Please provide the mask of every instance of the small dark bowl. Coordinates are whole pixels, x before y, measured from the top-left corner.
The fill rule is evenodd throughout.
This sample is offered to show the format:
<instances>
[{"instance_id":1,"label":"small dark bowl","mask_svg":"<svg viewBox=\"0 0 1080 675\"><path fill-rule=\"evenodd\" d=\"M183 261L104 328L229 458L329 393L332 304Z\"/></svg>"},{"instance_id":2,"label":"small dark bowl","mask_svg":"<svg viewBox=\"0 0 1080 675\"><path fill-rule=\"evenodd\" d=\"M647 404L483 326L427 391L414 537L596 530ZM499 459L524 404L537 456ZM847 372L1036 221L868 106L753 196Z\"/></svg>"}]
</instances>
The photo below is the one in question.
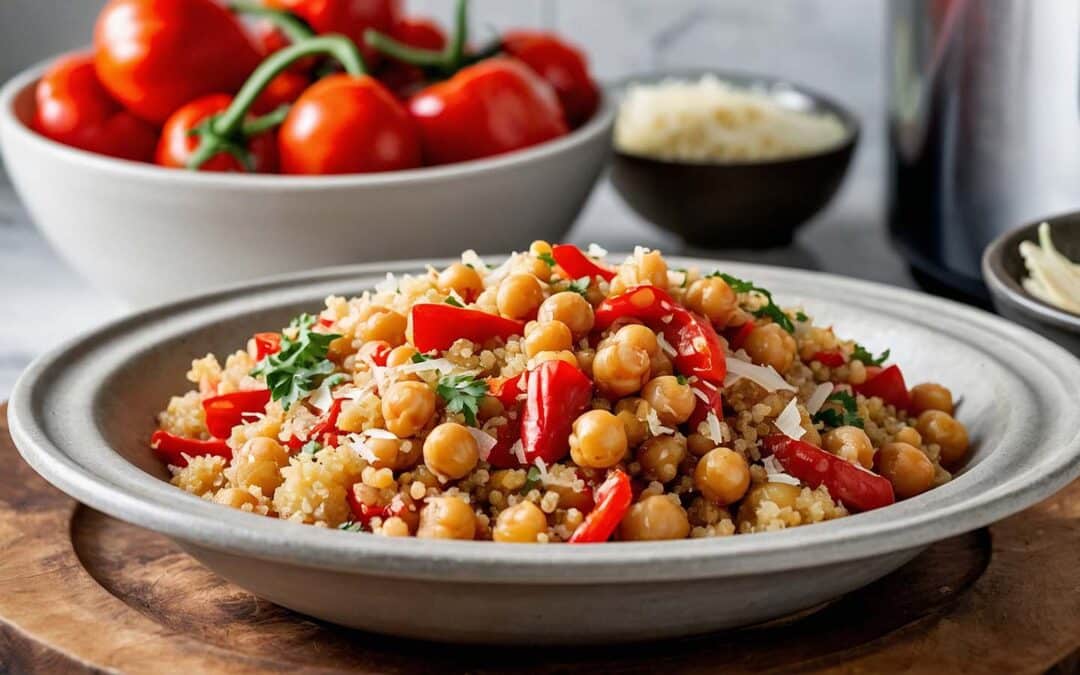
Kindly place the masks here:
<instances>
[{"instance_id":1,"label":"small dark bowl","mask_svg":"<svg viewBox=\"0 0 1080 675\"><path fill-rule=\"evenodd\" d=\"M692 163L656 159L615 151L610 181L627 204L643 218L684 238L689 244L709 248L760 248L790 244L796 229L829 203L842 182L859 137L859 123L850 111L823 95L778 78L708 70L688 70L628 77L613 88L619 96L631 84L651 84L669 78L695 80L708 73L737 86L759 89L774 96L780 104L796 110L833 113L849 132L842 144L812 155L775 160L714 163Z\"/></svg>"},{"instance_id":2,"label":"small dark bowl","mask_svg":"<svg viewBox=\"0 0 1080 675\"><path fill-rule=\"evenodd\" d=\"M997 312L1007 318L1032 329L1080 356L1080 316L1058 308L1030 295L1021 285L1021 280L1028 274L1018 246L1023 240L1037 242L1037 228L1042 221L1050 224L1052 241L1062 254L1074 261L1080 260L1080 212L1071 212L1036 221L1001 235L987 247L982 260L982 273Z\"/></svg>"}]
</instances>

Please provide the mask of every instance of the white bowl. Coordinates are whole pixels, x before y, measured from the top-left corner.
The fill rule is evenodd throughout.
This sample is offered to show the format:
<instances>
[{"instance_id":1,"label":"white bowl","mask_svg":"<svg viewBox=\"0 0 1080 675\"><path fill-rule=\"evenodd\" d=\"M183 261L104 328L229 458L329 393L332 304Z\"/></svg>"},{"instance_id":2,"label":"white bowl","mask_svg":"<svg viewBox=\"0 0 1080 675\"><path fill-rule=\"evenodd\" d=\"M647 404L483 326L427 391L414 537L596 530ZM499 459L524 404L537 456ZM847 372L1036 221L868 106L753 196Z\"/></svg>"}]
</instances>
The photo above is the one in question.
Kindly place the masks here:
<instances>
[{"instance_id":1,"label":"white bowl","mask_svg":"<svg viewBox=\"0 0 1080 675\"><path fill-rule=\"evenodd\" d=\"M935 380L961 395L958 417L970 428L974 451L968 466L948 484L888 507L789 531L697 540L542 546L388 538L313 527L254 515L201 500L164 482L167 473L147 446L155 412L186 386L183 377L193 355L233 350L253 332L284 325L292 315L317 308L326 294L362 292L391 272L417 270L420 262L327 269L233 288L141 313L74 340L33 363L15 386L8 414L13 438L24 458L49 481L77 499L110 515L168 535L213 571L264 598L315 617L371 631L442 641L538 644L658 639L759 622L818 605L890 573L931 543L991 523L1052 494L1080 474L1080 434L1074 409L1080 397L1080 361L1034 333L981 311L914 292L815 273L741 264L723 264L723 269L769 287L785 305L801 303L820 322L877 350L888 347L911 381ZM713 267L716 262L675 258L670 265Z\"/></svg>"},{"instance_id":2,"label":"white bowl","mask_svg":"<svg viewBox=\"0 0 1080 675\"><path fill-rule=\"evenodd\" d=\"M565 137L524 150L492 158L445 166L389 173L315 177L276 176L186 172L105 157L58 144L32 131L27 124L34 112L34 88L45 67L37 65L11 80L0 91L0 151L16 188L31 215L55 248L93 284L137 305L146 305L229 282L321 266L375 260L454 255L468 242L482 253L504 251L535 239L559 240L572 224L587 199L609 155L614 106L606 97L591 121Z\"/></svg>"}]
</instances>

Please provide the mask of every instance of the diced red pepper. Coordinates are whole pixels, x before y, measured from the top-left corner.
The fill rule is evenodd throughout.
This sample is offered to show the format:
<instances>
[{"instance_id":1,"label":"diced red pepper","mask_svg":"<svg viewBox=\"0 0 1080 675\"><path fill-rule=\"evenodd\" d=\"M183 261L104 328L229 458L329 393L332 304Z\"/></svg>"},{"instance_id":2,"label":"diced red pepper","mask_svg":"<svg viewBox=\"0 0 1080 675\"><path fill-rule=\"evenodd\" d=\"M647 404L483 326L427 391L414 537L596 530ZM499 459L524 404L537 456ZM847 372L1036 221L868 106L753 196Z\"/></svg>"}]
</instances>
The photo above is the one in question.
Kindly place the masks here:
<instances>
[{"instance_id":1,"label":"diced red pepper","mask_svg":"<svg viewBox=\"0 0 1080 675\"><path fill-rule=\"evenodd\" d=\"M859 511L867 511L892 504L895 500L894 490L889 480L804 441L794 439L782 434L773 434L763 440L765 450L773 455L788 473L814 488L824 485L832 497L840 501L849 508Z\"/></svg>"},{"instance_id":2,"label":"diced red pepper","mask_svg":"<svg viewBox=\"0 0 1080 675\"><path fill-rule=\"evenodd\" d=\"M560 244L552 247L552 257L570 279L579 279L585 277L593 278L600 277L608 281L614 278L616 274L613 270L603 267L591 259L576 246L568 244Z\"/></svg>"},{"instance_id":3,"label":"diced red pepper","mask_svg":"<svg viewBox=\"0 0 1080 675\"><path fill-rule=\"evenodd\" d=\"M256 390L239 391L207 398L202 401L205 415L206 426L212 436L226 440L230 435L233 428L242 423L242 418L245 413L262 412L269 401L271 396L269 389L260 389Z\"/></svg>"},{"instance_id":4,"label":"diced red pepper","mask_svg":"<svg viewBox=\"0 0 1080 675\"><path fill-rule=\"evenodd\" d=\"M370 530L370 523L372 519L377 517L385 519L389 517L399 516L409 508L404 500L395 497L390 503L384 505L368 504L359 499L357 492L362 484L356 483L347 491L346 498L355 522L362 523L365 529Z\"/></svg>"},{"instance_id":5,"label":"diced red pepper","mask_svg":"<svg viewBox=\"0 0 1080 675\"><path fill-rule=\"evenodd\" d=\"M281 333L262 332L254 334L253 338L255 349L252 355L256 361L260 361L267 356L279 352L281 347Z\"/></svg>"},{"instance_id":6,"label":"diced red pepper","mask_svg":"<svg viewBox=\"0 0 1080 675\"><path fill-rule=\"evenodd\" d=\"M518 398L523 391L525 377L522 375L511 378L488 378L489 393L500 401L505 408L509 408L516 407L519 402Z\"/></svg>"},{"instance_id":7,"label":"diced red pepper","mask_svg":"<svg viewBox=\"0 0 1080 675\"><path fill-rule=\"evenodd\" d=\"M319 419L309 432L306 439L302 439L294 435L285 444L293 451L301 449L306 442L313 440L329 445L336 445L336 437L337 421L344 399L334 399L330 407Z\"/></svg>"},{"instance_id":8,"label":"diced red pepper","mask_svg":"<svg viewBox=\"0 0 1080 675\"><path fill-rule=\"evenodd\" d=\"M411 310L413 337L413 344L420 353L427 353L433 350L446 350L457 340L462 338L481 343L493 338L507 339L511 336L523 334L524 322L506 318L474 309L456 307L448 304L425 303L416 305Z\"/></svg>"},{"instance_id":9,"label":"diced red pepper","mask_svg":"<svg viewBox=\"0 0 1080 675\"><path fill-rule=\"evenodd\" d=\"M695 408L688 420L688 427L691 433L695 432L699 424L705 420L710 412L714 413L719 421L723 421L722 393L720 387L700 382L696 382L690 386L694 389L702 393L705 398L698 396Z\"/></svg>"},{"instance_id":10,"label":"diced red pepper","mask_svg":"<svg viewBox=\"0 0 1080 675\"><path fill-rule=\"evenodd\" d=\"M186 438L158 429L151 435L150 446L160 459L170 465L182 467L187 466L188 462L184 455L191 457L213 455L232 460L232 451L224 440L218 439L203 440Z\"/></svg>"},{"instance_id":11,"label":"diced red pepper","mask_svg":"<svg viewBox=\"0 0 1080 675\"><path fill-rule=\"evenodd\" d=\"M389 355L393 348L388 342L381 340L373 340L365 343L356 354L361 360L380 367L386 366Z\"/></svg>"},{"instance_id":12,"label":"diced red pepper","mask_svg":"<svg viewBox=\"0 0 1080 675\"><path fill-rule=\"evenodd\" d=\"M328 327L332 326L335 321L333 318L320 315L318 322L321 326Z\"/></svg>"},{"instance_id":13,"label":"diced red pepper","mask_svg":"<svg viewBox=\"0 0 1080 675\"><path fill-rule=\"evenodd\" d=\"M508 423L498 427L496 443L489 452L486 460L492 467L504 469L519 467L521 463L511 450L514 445L520 438L520 425Z\"/></svg>"},{"instance_id":14,"label":"diced red pepper","mask_svg":"<svg viewBox=\"0 0 1080 675\"><path fill-rule=\"evenodd\" d=\"M595 310L594 330L603 332L620 318L629 317L638 319L648 324L656 324L672 313L676 305L674 301L666 291L651 285L642 285L630 289L622 294L604 299Z\"/></svg>"},{"instance_id":15,"label":"diced red pepper","mask_svg":"<svg viewBox=\"0 0 1080 675\"><path fill-rule=\"evenodd\" d=\"M540 364L528 372L526 380L526 395L525 406L521 416L520 434L527 463L532 463L538 458L549 464L562 459L569 451L569 438L573 422L585 410L592 398L593 383L580 369L562 360L551 360Z\"/></svg>"},{"instance_id":16,"label":"diced red pepper","mask_svg":"<svg viewBox=\"0 0 1080 675\"><path fill-rule=\"evenodd\" d=\"M839 350L827 350L817 352L809 359L812 361L818 361L823 365L830 368L840 367L846 363L846 359L843 353Z\"/></svg>"},{"instance_id":17,"label":"diced red pepper","mask_svg":"<svg viewBox=\"0 0 1080 675\"><path fill-rule=\"evenodd\" d=\"M732 351L736 351L742 348L746 340L755 327L754 321L747 321L740 326L728 330L725 333L728 338L729 347Z\"/></svg>"},{"instance_id":18,"label":"diced red pepper","mask_svg":"<svg viewBox=\"0 0 1080 675\"><path fill-rule=\"evenodd\" d=\"M596 543L608 541L629 509L633 496L630 477L620 469L614 469L594 493L596 505L570 538L568 543Z\"/></svg>"},{"instance_id":19,"label":"diced red pepper","mask_svg":"<svg viewBox=\"0 0 1080 675\"><path fill-rule=\"evenodd\" d=\"M858 393L868 397L877 396L887 403L901 409L908 409L911 403L910 394L901 371L898 366L892 365L883 369L879 367L867 367L867 379L861 384L852 387Z\"/></svg>"}]
</instances>

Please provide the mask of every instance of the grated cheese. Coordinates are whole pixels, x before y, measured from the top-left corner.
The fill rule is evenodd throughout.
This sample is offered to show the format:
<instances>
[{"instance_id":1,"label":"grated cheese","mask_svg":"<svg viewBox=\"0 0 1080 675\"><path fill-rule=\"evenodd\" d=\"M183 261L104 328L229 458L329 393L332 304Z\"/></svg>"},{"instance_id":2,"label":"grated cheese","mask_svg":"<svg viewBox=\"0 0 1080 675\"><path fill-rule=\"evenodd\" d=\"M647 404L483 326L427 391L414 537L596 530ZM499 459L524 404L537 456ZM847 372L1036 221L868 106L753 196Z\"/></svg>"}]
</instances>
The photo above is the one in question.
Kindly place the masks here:
<instances>
[{"instance_id":1,"label":"grated cheese","mask_svg":"<svg viewBox=\"0 0 1080 675\"><path fill-rule=\"evenodd\" d=\"M386 429L373 428L362 432L362 435L368 437L389 440L399 440L398 436Z\"/></svg>"},{"instance_id":2,"label":"grated cheese","mask_svg":"<svg viewBox=\"0 0 1080 675\"><path fill-rule=\"evenodd\" d=\"M375 290L380 293L393 293L397 291L398 286L398 282L394 274L391 273L387 273L385 279L375 285Z\"/></svg>"},{"instance_id":3,"label":"grated cheese","mask_svg":"<svg viewBox=\"0 0 1080 675\"><path fill-rule=\"evenodd\" d=\"M468 249L461 254L461 260L463 264L470 265L479 273L482 275L490 269L473 249Z\"/></svg>"},{"instance_id":4,"label":"grated cheese","mask_svg":"<svg viewBox=\"0 0 1080 675\"><path fill-rule=\"evenodd\" d=\"M486 461L491 451L496 444L497 440L490 435L479 429L471 427L466 427L468 431L474 438L478 446L480 458Z\"/></svg>"},{"instance_id":5,"label":"grated cheese","mask_svg":"<svg viewBox=\"0 0 1080 675\"><path fill-rule=\"evenodd\" d=\"M724 443L722 431L719 420L715 412L711 411L706 415L706 421L708 426L709 438L719 445Z\"/></svg>"},{"instance_id":6,"label":"grated cheese","mask_svg":"<svg viewBox=\"0 0 1080 675\"><path fill-rule=\"evenodd\" d=\"M590 243L585 254L595 259L604 259L609 253L607 250L595 243Z\"/></svg>"},{"instance_id":7,"label":"grated cheese","mask_svg":"<svg viewBox=\"0 0 1080 675\"><path fill-rule=\"evenodd\" d=\"M665 352L669 356L673 357L677 355L677 351L667 340L661 332L656 334L658 344L664 353Z\"/></svg>"},{"instance_id":8,"label":"grated cheese","mask_svg":"<svg viewBox=\"0 0 1080 675\"><path fill-rule=\"evenodd\" d=\"M646 420L649 427L650 434L653 436L659 436L674 433L674 429L663 426L659 419L657 412L652 408L650 407L646 416Z\"/></svg>"},{"instance_id":9,"label":"grated cheese","mask_svg":"<svg viewBox=\"0 0 1080 675\"><path fill-rule=\"evenodd\" d=\"M801 416L797 407L797 398L792 399L774 421L775 425L780 432L789 437L799 441L806 432L801 425Z\"/></svg>"},{"instance_id":10,"label":"grated cheese","mask_svg":"<svg viewBox=\"0 0 1080 675\"><path fill-rule=\"evenodd\" d=\"M441 373L447 373L452 371L457 366L447 358L439 358L413 363L409 363L395 367L395 372L400 373L414 373L432 370L437 370Z\"/></svg>"},{"instance_id":11,"label":"grated cheese","mask_svg":"<svg viewBox=\"0 0 1080 675\"><path fill-rule=\"evenodd\" d=\"M795 387L790 384L770 366L759 366L730 356L726 359L727 371L724 386L728 387L741 379L748 379L770 392L779 391L796 391Z\"/></svg>"},{"instance_id":12,"label":"grated cheese","mask_svg":"<svg viewBox=\"0 0 1080 675\"><path fill-rule=\"evenodd\" d=\"M696 387L692 387L692 391L696 397L700 399L703 402L707 404L709 403L709 396L705 392L700 389Z\"/></svg>"},{"instance_id":13,"label":"grated cheese","mask_svg":"<svg viewBox=\"0 0 1080 675\"><path fill-rule=\"evenodd\" d=\"M776 458L770 455L762 460L763 467L767 473L769 482L779 483L783 483L795 486L800 486L801 482L796 478L785 472L784 468Z\"/></svg>"},{"instance_id":14,"label":"grated cheese","mask_svg":"<svg viewBox=\"0 0 1080 675\"><path fill-rule=\"evenodd\" d=\"M511 452L516 459L522 464L526 464L527 463L522 442L519 438L511 447Z\"/></svg>"},{"instance_id":15,"label":"grated cheese","mask_svg":"<svg viewBox=\"0 0 1080 675\"><path fill-rule=\"evenodd\" d=\"M807 410L810 415L814 415L819 411L834 389L834 384L827 382L818 385L807 401L806 406Z\"/></svg>"}]
</instances>

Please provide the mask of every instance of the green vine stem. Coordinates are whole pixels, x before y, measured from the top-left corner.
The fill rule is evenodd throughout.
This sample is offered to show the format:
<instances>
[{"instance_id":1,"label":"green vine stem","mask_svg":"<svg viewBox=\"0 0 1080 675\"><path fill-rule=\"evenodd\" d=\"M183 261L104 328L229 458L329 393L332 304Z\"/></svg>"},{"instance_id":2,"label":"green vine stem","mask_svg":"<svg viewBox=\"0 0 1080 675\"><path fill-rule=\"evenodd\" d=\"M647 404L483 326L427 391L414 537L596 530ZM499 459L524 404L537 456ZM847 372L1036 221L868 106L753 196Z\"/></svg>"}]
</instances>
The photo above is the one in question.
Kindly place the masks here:
<instances>
[{"instance_id":1,"label":"green vine stem","mask_svg":"<svg viewBox=\"0 0 1080 675\"><path fill-rule=\"evenodd\" d=\"M341 35L323 35L302 40L272 54L259 66L243 85L226 111L213 118L200 134L200 144L188 163L188 168L196 170L228 145L237 145L237 136L246 137L244 125L248 110L266 86L276 77L298 59L311 55L328 55L340 62L348 74L355 76L366 75L366 69L362 57L354 42ZM260 124L262 132L273 126L261 121L280 114L280 119L284 121L285 114L280 109L251 122Z\"/></svg>"},{"instance_id":2,"label":"green vine stem","mask_svg":"<svg viewBox=\"0 0 1080 675\"><path fill-rule=\"evenodd\" d=\"M235 0L227 5L233 13L266 19L276 28L282 32L291 43L296 43L314 36L314 31L304 22L290 12L272 9L253 2L241 0Z\"/></svg>"},{"instance_id":3,"label":"green vine stem","mask_svg":"<svg viewBox=\"0 0 1080 675\"><path fill-rule=\"evenodd\" d=\"M451 75L462 67L466 61L465 48L468 35L468 0L457 0L455 11L454 25L451 39L442 51L417 48L407 45L381 32L371 29L365 31L364 39L366 44L384 54L400 61L427 69L433 69L446 76Z\"/></svg>"}]
</instances>

